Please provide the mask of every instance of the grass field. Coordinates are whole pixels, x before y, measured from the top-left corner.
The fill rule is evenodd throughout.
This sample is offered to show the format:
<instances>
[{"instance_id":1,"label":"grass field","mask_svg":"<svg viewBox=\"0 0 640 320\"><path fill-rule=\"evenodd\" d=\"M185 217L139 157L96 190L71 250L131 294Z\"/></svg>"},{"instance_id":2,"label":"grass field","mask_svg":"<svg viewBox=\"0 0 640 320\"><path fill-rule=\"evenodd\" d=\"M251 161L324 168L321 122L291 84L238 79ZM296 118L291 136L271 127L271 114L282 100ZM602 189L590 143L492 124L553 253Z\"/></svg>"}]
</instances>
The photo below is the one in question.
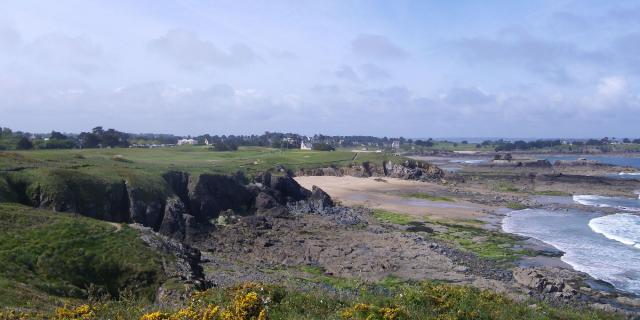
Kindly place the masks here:
<instances>
[{"instance_id":1,"label":"grass field","mask_svg":"<svg viewBox=\"0 0 640 320\"><path fill-rule=\"evenodd\" d=\"M78 170L103 175L134 170L150 173L162 173L168 170L179 170L195 173L234 173L240 169L249 175L281 165L288 169L295 170L302 168L313 168L332 165L339 166L345 166L355 161L356 153L348 151L337 151L333 152L290 150L282 152L276 149L252 147L241 148L237 151L223 152L215 152L203 147L193 146L185 147L148 149L129 148L68 150L48 150L0 152L0 168L5 170L19 168L64 168ZM390 156L383 153L358 153L355 162L360 163L367 161L381 162Z\"/></svg>"}]
</instances>

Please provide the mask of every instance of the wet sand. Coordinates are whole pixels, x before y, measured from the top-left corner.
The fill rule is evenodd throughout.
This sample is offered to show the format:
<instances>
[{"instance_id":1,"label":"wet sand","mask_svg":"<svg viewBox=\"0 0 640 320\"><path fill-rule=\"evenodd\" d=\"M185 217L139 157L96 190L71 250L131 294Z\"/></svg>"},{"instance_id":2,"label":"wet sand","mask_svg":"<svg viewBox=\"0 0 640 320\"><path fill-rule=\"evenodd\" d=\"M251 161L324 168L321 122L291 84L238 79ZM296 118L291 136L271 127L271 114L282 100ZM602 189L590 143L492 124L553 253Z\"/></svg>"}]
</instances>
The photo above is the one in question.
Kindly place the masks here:
<instances>
[{"instance_id":1,"label":"wet sand","mask_svg":"<svg viewBox=\"0 0 640 320\"><path fill-rule=\"evenodd\" d=\"M453 202L445 201L432 201L408 197L415 193L423 193L436 196L448 193L447 188L437 184L390 178L384 178L384 181L378 181L374 178L359 178L347 176L342 177L328 176L305 176L296 177L296 181L309 190L314 185L320 187L333 198L348 206L360 205L375 209L382 209L412 215L418 217L431 217L441 219L466 220L471 219L486 219L488 211L492 211L496 208L452 198Z\"/></svg>"}]
</instances>

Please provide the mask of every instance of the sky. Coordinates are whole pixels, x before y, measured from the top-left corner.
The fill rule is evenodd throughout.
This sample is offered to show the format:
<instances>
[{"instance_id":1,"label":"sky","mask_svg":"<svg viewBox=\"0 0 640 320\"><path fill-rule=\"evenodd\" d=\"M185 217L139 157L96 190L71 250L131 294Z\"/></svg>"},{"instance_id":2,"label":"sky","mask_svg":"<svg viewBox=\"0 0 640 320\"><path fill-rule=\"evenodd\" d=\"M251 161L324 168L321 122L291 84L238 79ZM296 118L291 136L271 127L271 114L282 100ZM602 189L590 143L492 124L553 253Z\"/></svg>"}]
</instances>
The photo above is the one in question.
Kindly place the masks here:
<instances>
[{"instance_id":1,"label":"sky","mask_svg":"<svg viewBox=\"0 0 640 320\"><path fill-rule=\"evenodd\" d=\"M282 1L260 1L62 0L58 1L0 0L0 126L31 132L81 132L99 125L133 133L214 134L258 134L267 131L313 134L424 137L508 137L534 138L573 137L640 137L640 5L639 1L461 1L358 1L354 0Z\"/></svg>"}]
</instances>

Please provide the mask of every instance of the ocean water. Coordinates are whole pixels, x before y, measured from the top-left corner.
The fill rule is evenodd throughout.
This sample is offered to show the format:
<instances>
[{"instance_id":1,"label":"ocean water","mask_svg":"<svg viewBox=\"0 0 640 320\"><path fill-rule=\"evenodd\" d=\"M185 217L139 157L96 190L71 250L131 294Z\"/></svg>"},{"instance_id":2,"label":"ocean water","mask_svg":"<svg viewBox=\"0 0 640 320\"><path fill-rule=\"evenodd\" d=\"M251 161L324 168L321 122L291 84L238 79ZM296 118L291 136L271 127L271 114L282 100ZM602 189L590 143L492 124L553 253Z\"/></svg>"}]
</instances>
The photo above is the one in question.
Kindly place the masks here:
<instances>
[{"instance_id":1,"label":"ocean water","mask_svg":"<svg viewBox=\"0 0 640 320\"><path fill-rule=\"evenodd\" d=\"M488 162L488 159L453 159L451 160L448 161L452 163L473 164L479 164Z\"/></svg>"},{"instance_id":2,"label":"ocean water","mask_svg":"<svg viewBox=\"0 0 640 320\"><path fill-rule=\"evenodd\" d=\"M609 197L594 195L574 195L573 200L577 203L584 205L596 207L602 207L615 208L623 211L634 212L640 212L640 198L631 198L613 197Z\"/></svg>"},{"instance_id":3,"label":"ocean water","mask_svg":"<svg viewBox=\"0 0 640 320\"><path fill-rule=\"evenodd\" d=\"M610 174L607 176L615 179L628 180L640 180L640 172L620 172L616 174Z\"/></svg>"},{"instance_id":4,"label":"ocean water","mask_svg":"<svg viewBox=\"0 0 640 320\"><path fill-rule=\"evenodd\" d=\"M640 223L637 216L627 213L605 216L599 213L575 210L563 211L553 211L541 209L526 209L508 213L503 221L502 228L507 232L535 238L551 245L564 252L561 259L577 270L587 273L593 277L607 282L620 290L640 295L640 248L636 245L640 235Z\"/></svg>"},{"instance_id":5,"label":"ocean water","mask_svg":"<svg viewBox=\"0 0 640 320\"><path fill-rule=\"evenodd\" d=\"M636 248L640 249L640 216L626 213L621 213L595 218L589 221L589 226L593 231L603 235L608 238Z\"/></svg>"},{"instance_id":6,"label":"ocean water","mask_svg":"<svg viewBox=\"0 0 640 320\"><path fill-rule=\"evenodd\" d=\"M598 161L602 163L620 166L625 166L632 167L640 169L640 157L613 156L601 156L579 155L574 156L548 156L544 158L553 164L556 160L576 160L581 158L585 158L589 160L593 160Z\"/></svg>"}]
</instances>

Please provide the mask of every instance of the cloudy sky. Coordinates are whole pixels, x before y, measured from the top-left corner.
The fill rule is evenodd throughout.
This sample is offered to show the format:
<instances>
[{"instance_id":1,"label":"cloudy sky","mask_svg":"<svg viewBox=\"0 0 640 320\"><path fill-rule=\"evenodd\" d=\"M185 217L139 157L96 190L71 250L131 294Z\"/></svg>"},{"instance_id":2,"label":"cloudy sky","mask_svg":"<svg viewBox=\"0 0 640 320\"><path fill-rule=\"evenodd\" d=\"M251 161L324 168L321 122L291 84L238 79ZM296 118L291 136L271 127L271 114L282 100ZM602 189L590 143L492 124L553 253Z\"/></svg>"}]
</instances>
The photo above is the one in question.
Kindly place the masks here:
<instances>
[{"instance_id":1,"label":"cloudy sky","mask_svg":"<svg viewBox=\"0 0 640 320\"><path fill-rule=\"evenodd\" d=\"M193 1L62 0L58 1L2 0L0 4L0 126L39 132L54 130L77 132L100 125L130 132L156 132L182 134L244 134L274 131L333 134L420 137L603 137L640 137L640 4L636 1L340 1Z\"/></svg>"}]
</instances>

